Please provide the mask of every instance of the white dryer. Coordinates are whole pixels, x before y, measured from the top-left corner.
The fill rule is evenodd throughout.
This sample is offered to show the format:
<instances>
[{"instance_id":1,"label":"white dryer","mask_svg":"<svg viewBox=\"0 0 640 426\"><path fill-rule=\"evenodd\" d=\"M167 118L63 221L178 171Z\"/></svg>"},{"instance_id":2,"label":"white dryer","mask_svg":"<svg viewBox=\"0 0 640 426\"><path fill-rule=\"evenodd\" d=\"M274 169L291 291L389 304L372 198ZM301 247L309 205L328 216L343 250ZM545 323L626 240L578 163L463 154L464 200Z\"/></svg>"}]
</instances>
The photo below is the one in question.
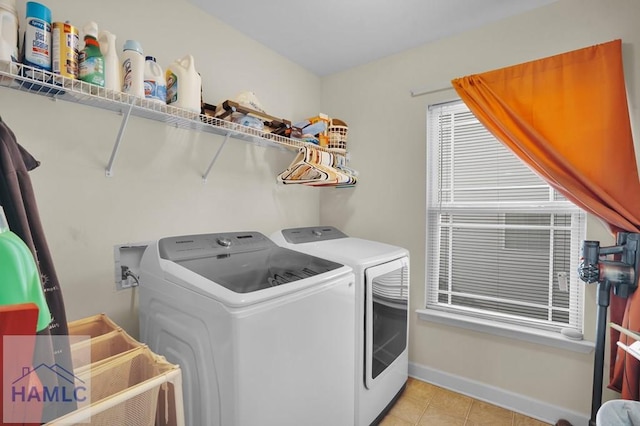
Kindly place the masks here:
<instances>
[{"instance_id":1,"label":"white dryer","mask_svg":"<svg viewBox=\"0 0 640 426\"><path fill-rule=\"evenodd\" d=\"M355 341L355 426L368 426L379 422L404 390L408 377L408 350L409 254L406 249L384 243L349 237L334 227L321 226L315 227L285 229L272 235L271 239L282 246L347 265L353 268L356 280Z\"/></svg>"},{"instance_id":2,"label":"white dryer","mask_svg":"<svg viewBox=\"0 0 640 426\"><path fill-rule=\"evenodd\" d=\"M339 263L277 246L262 234L255 232L234 232L164 238L148 246L141 261L139 293L140 338L154 351L165 356L169 361L180 365L183 373L183 390L187 424L193 426L250 426L351 425L354 413L353 385L344 378L353 376L353 338L355 287L352 269Z\"/></svg>"}]
</instances>

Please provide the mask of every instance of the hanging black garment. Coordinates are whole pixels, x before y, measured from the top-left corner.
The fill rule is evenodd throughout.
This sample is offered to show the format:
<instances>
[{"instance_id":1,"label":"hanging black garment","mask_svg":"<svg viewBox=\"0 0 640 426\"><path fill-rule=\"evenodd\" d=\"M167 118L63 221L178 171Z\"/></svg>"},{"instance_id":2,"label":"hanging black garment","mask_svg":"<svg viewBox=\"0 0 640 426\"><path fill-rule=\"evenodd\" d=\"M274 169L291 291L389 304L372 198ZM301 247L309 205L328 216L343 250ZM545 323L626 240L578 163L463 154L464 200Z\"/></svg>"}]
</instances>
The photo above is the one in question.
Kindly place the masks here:
<instances>
[{"instance_id":1,"label":"hanging black garment","mask_svg":"<svg viewBox=\"0 0 640 426\"><path fill-rule=\"evenodd\" d=\"M33 254L39 269L46 301L52 316L48 329L41 331L37 335L68 336L67 322L62 293L41 222L32 185L28 172L39 166L39 162L18 144L14 134L0 117L0 204L3 208L11 231L20 237L27 245ZM64 337L57 337L53 339L38 339L34 357L34 366L44 363L46 365L72 366L68 339ZM42 421L48 421L75 409L75 401L62 404L45 404ZM68 395L73 395L73 386L60 379L57 383L43 383L43 385L68 387Z\"/></svg>"}]
</instances>

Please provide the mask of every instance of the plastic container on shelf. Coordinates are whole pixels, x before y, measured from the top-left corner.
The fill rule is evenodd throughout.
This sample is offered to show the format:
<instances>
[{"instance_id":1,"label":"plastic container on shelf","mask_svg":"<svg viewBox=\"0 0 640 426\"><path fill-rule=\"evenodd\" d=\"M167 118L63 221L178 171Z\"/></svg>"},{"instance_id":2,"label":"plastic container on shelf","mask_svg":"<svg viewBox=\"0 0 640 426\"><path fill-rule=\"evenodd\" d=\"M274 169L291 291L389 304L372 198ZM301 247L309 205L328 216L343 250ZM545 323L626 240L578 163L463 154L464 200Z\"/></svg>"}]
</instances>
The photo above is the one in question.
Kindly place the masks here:
<instances>
[{"instance_id":1,"label":"plastic container on shelf","mask_svg":"<svg viewBox=\"0 0 640 426\"><path fill-rule=\"evenodd\" d=\"M15 0L0 0L0 71L10 72L15 74L17 71L18 54L18 37L19 25L16 8Z\"/></svg>"},{"instance_id":2,"label":"plastic container on shelf","mask_svg":"<svg viewBox=\"0 0 640 426\"><path fill-rule=\"evenodd\" d=\"M165 76L161 66L157 63L155 58L151 56L146 56L144 72L144 93L146 99L157 101L164 104L166 103L166 85Z\"/></svg>"},{"instance_id":3,"label":"plastic container on shelf","mask_svg":"<svg viewBox=\"0 0 640 426\"><path fill-rule=\"evenodd\" d=\"M201 110L201 78L195 68L193 55L187 55L182 58L171 63L167 68L166 74L167 96L167 104L194 112L199 113Z\"/></svg>"},{"instance_id":4,"label":"plastic container on shelf","mask_svg":"<svg viewBox=\"0 0 640 426\"><path fill-rule=\"evenodd\" d=\"M52 72L63 77L74 79L78 77L79 41L79 33L77 28L72 25L68 22L54 22L52 25Z\"/></svg>"},{"instance_id":5,"label":"plastic container on shelf","mask_svg":"<svg viewBox=\"0 0 640 426\"><path fill-rule=\"evenodd\" d=\"M26 66L47 71L51 71L51 10L46 6L36 2L26 2L26 26L24 34L23 51L23 62ZM30 77L40 78L40 76L30 70L26 70L25 74Z\"/></svg>"},{"instance_id":6,"label":"plastic container on shelf","mask_svg":"<svg viewBox=\"0 0 640 426\"><path fill-rule=\"evenodd\" d=\"M328 147L331 151L338 152L346 152L347 144L348 126L344 121L337 119L332 119L329 125L327 130L329 142L328 143Z\"/></svg>"},{"instance_id":7,"label":"plastic container on shelf","mask_svg":"<svg viewBox=\"0 0 640 426\"><path fill-rule=\"evenodd\" d=\"M98 39L100 50L104 59L104 77L105 81L104 86L107 89L120 92L122 88L121 65L118 57L116 45L116 35L108 31L104 30L99 32Z\"/></svg>"},{"instance_id":8,"label":"plastic container on shelf","mask_svg":"<svg viewBox=\"0 0 640 426\"><path fill-rule=\"evenodd\" d=\"M97 39L98 33L98 26L95 22L91 21L84 26L84 35L85 46L79 56L79 79L103 88L105 81L104 66L104 58L100 50L99 43Z\"/></svg>"},{"instance_id":9,"label":"plastic container on shelf","mask_svg":"<svg viewBox=\"0 0 640 426\"><path fill-rule=\"evenodd\" d=\"M122 92L142 98L145 98L144 85L145 58L140 43L134 40L127 40L124 44L123 48L121 74L122 72Z\"/></svg>"}]
</instances>

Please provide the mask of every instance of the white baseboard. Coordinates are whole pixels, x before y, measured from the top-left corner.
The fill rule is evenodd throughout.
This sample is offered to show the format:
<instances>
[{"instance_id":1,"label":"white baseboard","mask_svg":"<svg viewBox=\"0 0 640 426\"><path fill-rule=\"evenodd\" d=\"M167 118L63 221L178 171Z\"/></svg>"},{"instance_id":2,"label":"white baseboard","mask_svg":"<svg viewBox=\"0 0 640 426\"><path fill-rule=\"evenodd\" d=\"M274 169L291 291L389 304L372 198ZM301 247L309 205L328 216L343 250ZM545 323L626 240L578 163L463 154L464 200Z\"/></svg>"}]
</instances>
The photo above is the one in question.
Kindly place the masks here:
<instances>
[{"instance_id":1,"label":"white baseboard","mask_svg":"<svg viewBox=\"0 0 640 426\"><path fill-rule=\"evenodd\" d=\"M565 419L575 426L589 425L590 415L576 412L522 395L459 376L448 373L415 363L409 362L409 376L433 384L476 399L514 411L550 424L555 424L558 419Z\"/></svg>"}]
</instances>

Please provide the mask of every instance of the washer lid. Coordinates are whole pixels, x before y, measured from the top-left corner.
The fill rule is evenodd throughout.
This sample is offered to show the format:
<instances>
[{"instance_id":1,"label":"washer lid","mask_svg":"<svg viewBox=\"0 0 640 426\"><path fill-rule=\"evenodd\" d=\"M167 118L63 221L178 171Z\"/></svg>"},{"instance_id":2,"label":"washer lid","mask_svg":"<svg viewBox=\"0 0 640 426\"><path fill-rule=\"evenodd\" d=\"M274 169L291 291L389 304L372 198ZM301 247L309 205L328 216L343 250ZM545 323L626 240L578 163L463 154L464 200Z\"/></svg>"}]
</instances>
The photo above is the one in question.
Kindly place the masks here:
<instances>
[{"instance_id":1,"label":"washer lid","mask_svg":"<svg viewBox=\"0 0 640 426\"><path fill-rule=\"evenodd\" d=\"M286 231L291 230L284 230L274 233L271 237L272 241L285 247L345 264L352 267L366 267L409 255L408 250L400 247L380 242L345 236L325 239L320 239L304 242L291 242L290 237L288 240ZM307 231L297 235L308 235L308 230L318 229L316 228L296 228L296 230ZM330 227L319 227L322 228L332 228Z\"/></svg>"},{"instance_id":2,"label":"washer lid","mask_svg":"<svg viewBox=\"0 0 640 426\"><path fill-rule=\"evenodd\" d=\"M248 293L290 283L340 268L341 264L278 246L259 232L235 232L233 233L207 234L165 238L159 241L159 254L161 258L171 261L203 277L236 293Z\"/></svg>"}]
</instances>

